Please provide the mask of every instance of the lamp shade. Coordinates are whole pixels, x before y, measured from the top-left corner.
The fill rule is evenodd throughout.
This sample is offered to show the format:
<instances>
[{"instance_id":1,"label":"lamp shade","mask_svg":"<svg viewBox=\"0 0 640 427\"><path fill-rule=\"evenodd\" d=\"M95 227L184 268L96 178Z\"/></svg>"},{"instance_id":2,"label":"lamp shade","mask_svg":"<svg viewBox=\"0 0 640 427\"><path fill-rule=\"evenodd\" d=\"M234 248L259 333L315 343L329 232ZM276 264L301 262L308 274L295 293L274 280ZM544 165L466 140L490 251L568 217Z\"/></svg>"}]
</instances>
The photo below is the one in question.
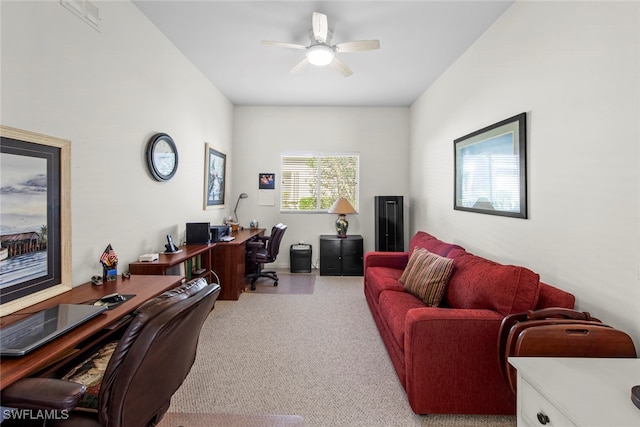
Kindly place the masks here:
<instances>
[{"instance_id":1,"label":"lamp shade","mask_svg":"<svg viewBox=\"0 0 640 427\"><path fill-rule=\"evenodd\" d=\"M356 211L347 199L343 197L339 197L333 204L328 211L328 213L345 214L352 214L356 213Z\"/></svg>"}]
</instances>

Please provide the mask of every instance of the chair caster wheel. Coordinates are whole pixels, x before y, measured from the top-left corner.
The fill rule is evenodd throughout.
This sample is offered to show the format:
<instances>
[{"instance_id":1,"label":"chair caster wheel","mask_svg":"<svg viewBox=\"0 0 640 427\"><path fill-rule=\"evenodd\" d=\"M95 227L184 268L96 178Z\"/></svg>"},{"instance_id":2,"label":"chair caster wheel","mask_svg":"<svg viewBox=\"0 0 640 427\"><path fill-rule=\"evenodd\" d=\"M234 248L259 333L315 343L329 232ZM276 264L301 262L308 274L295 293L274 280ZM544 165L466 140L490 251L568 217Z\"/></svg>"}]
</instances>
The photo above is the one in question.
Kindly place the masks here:
<instances>
[{"instance_id":1,"label":"chair caster wheel","mask_svg":"<svg viewBox=\"0 0 640 427\"><path fill-rule=\"evenodd\" d=\"M251 290L254 291L256 290L256 288L255 284L252 284L251 286Z\"/></svg>"},{"instance_id":2,"label":"chair caster wheel","mask_svg":"<svg viewBox=\"0 0 640 427\"><path fill-rule=\"evenodd\" d=\"M278 286L278 281L275 281L274 284L274 286Z\"/></svg>"}]
</instances>

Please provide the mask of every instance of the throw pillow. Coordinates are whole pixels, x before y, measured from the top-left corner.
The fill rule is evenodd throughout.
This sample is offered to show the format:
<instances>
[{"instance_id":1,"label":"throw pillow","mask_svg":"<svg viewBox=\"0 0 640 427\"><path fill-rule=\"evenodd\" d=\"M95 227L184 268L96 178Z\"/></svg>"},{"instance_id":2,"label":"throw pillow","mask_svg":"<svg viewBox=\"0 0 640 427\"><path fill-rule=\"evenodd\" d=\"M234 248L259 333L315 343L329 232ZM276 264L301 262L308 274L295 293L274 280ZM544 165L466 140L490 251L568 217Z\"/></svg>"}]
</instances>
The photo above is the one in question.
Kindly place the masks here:
<instances>
[{"instance_id":1,"label":"throw pillow","mask_svg":"<svg viewBox=\"0 0 640 427\"><path fill-rule=\"evenodd\" d=\"M432 253L423 248L416 248L412 253L409 259L408 263L399 280L403 284L406 291L412 294L420 299L429 306L434 307L439 305L444 294L446 286L453 269L453 259L446 258Z\"/></svg>"}]
</instances>

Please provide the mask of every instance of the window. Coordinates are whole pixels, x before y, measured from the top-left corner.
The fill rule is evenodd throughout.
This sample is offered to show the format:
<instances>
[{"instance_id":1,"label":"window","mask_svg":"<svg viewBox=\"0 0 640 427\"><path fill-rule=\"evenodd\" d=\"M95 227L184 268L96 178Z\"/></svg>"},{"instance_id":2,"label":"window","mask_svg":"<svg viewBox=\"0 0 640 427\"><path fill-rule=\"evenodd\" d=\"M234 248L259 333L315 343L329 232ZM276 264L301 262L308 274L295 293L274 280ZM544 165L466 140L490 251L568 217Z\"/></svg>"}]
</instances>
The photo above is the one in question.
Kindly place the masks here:
<instances>
[{"instance_id":1,"label":"window","mask_svg":"<svg viewBox=\"0 0 640 427\"><path fill-rule=\"evenodd\" d=\"M358 188L359 168L359 155L351 153L341 153L319 154L315 153L293 154L289 153L281 155L281 211L300 212L326 212L338 197L346 197L357 211L359 208Z\"/></svg>"}]
</instances>

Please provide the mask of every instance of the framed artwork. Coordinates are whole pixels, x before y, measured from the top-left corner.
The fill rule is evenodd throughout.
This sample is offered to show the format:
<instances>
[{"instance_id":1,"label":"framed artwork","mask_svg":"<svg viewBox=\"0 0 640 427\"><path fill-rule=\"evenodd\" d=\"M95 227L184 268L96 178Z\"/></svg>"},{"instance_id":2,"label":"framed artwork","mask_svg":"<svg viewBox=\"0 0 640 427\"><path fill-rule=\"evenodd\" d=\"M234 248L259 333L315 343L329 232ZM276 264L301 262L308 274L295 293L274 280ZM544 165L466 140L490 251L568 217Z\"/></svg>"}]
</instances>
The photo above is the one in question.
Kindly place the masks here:
<instances>
[{"instance_id":1,"label":"framed artwork","mask_svg":"<svg viewBox=\"0 0 640 427\"><path fill-rule=\"evenodd\" d=\"M226 179L226 154L213 148L207 143L205 146L205 154L206 158L205 163L204 201L204 209L215 208L222 208L225 204L225 197L226 193L225 189Z\"/></svg>"},{"instance_id":2,"label":"framed artwork","mask_svg":"<svg viewBox=\"0 0 640 427\"><path fill-rule=\"evenodd\" d=\"M0 126L0 301L0 316L8 314L67 291L72 288L71 273L70 168L70 141L8 127Z\"/></svg>"},{"instance_id":3,"label":"framed artwork","mask_svg":"<svg viewBox=\"0 0 640 427\"><path fill-rule=\"evenodd\" d=\"M275 189L275 173L260 173L259 176L259 189Z\"/></svg>"},{"instance_id":4,"label":"framed artwork","mask_svg":"<svg viewBox=\"0 0 640 427\"><path fill-rule=\"evenodd\" d=\"M522 113L454 140L454 209L458 210L527 219L526 152L526 113Z\"/></svg>"}]
</instances>

